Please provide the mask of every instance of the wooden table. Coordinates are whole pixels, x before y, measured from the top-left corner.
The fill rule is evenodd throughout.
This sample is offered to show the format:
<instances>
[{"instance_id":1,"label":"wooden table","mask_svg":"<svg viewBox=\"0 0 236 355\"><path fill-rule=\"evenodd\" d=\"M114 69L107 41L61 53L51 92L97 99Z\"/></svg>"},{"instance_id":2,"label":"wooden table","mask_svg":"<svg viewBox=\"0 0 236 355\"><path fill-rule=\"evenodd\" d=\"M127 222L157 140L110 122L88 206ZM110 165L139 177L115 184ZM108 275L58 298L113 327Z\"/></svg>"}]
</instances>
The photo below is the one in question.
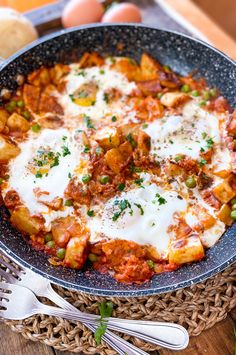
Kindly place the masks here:
<instances>
[{"instance_id":1,"label":"wooden table","mask_svg":"<svg viewBox=\"0 0 236 355\"><path fill-rule=\"evenodd\" d=\"M163 7L167 5L168 9L180 24L182 18L188 19L184 29L177 23L173 24L157 5L151 0L139 0L143 9L144 23L152 24L159 27L166 27L170 29L177 30L188 33L194 30L204 38L236 60L236 45L232 38L223 31L197 7L189 0L164 0L159 0ZM203 332L200 336L191 338L188 349L175 353L179 355L234 355L236 339L234 335L234 331L236 319L236 309L231 311L227 318L210 329ZM58 351L37 342L32 342L24 339L21 335L14 333L5 324L0 324L0 334L1 340L0 351L0 355L72 355L73 353ZM34 13L29 13L28 17L36 23L41 34L46 30L45 26L37 22L38 20ZM152 355L167 355L174 354L174 352L162 349ZM51 28L57 27L60 22L56 18L51 21ZM61 0L62 4L66 0Z\"/></svg>"}]
</instances>

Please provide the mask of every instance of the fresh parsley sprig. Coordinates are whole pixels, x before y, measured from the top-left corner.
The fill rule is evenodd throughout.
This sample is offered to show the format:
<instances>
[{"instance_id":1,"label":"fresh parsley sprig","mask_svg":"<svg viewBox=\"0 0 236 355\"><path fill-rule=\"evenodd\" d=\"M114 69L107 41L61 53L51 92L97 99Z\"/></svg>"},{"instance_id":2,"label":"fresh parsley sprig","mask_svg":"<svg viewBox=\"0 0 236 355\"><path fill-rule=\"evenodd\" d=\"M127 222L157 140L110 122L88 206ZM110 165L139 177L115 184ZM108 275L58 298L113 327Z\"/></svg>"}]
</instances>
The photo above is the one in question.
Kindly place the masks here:
<instances>
[{"instance_id":1,"label":"fresh parsley sprig","mask_svg":"<svg viewBox=\"0 0 236 355\"><path fill-rule=\"evenodd\" d=\"M112 315L113 307L113 303L104 301L99 304L99 309L101 317L100 322L100 323L94 334L95 339L98 346L101 342L102 336L106 333L107 325L106 318L108 318Z\"/></svg>"}]
</instances>

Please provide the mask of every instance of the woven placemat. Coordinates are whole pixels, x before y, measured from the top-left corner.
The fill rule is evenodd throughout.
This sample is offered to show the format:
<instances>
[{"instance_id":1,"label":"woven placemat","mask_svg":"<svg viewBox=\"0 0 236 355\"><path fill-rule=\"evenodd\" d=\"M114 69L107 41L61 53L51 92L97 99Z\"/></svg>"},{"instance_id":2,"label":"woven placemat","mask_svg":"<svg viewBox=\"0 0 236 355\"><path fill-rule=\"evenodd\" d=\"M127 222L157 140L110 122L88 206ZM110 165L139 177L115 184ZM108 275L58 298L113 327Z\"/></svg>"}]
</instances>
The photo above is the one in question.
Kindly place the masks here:
<instances>
[{"instance_id":1,"label":"woven placemat","mask_svg":"<svg viewBox=\"0 0 236 355\"><path fill-rule=\"evenodd\" d=\"M113 301L114 309L113 316L123 318L153 320L175 322L185 326L191 336L197 336L204 330L209 328L226 317L228 312L236 306L236 263L224 271L213 277L199 284L183 289L159 295L136 298L130 298L124 297L118 298L110 297L105 299ZM86 327L79 323L71 322L58 318L41 315L37 315L29 318L23 321L8 321L4 322L14 331L20 333L27 339L38 341L62 351L81 352L87 354L116 355L115 351L110 349L103 341L100 346L96 346L94 338L92 334ZM104 301L104 297L88 295L83 293L67 290L60 287L55 287L59 294L82 311L94 313L98 313L98 303ZM149 353L153 351L158 350L157 346L143 342L138 339L129 336L123 335L125 339L130 341L135 345Z\"/></svg>"}]
</instances>

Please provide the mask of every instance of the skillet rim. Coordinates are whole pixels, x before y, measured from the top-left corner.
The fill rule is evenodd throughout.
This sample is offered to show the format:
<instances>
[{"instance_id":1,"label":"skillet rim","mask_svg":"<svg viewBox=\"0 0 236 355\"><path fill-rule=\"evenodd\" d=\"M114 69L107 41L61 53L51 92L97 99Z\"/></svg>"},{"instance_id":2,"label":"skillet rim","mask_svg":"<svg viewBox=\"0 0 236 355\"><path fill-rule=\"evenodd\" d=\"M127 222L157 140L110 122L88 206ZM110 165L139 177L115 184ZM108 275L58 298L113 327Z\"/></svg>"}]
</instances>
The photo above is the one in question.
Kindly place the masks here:
<instances>
[{"instance_id":1,"label":"skillet rim","mask_svg":"<svg viewBox=\"0 0 236 355\"><path fill-rule=\"evenodd\" d=\"M127 290L109 290L86 287L68 282L48 274L34 266L31 265L12 251L0 240L0 250L14 261L23 267L31 270L47 279L53 283L66 288L84 292L88 294L104 296L113 296L120 297L124 296L133 297L148 296L177 290L201 282L218 273L236 261L236 251L226 260L208 271L182 282L177 282L168 286L157 286L158 288ZM64 29L47 35L42 38L38 39L15 53L3 62L0 65L0 73L5 68L13 61L25 53L43 43L70 33L88 29L110 27L127 27L142 28L164 32L170 35L174 34L175 35L186 38L189 40L200 44L204 47L206 47L224 58L236 67L236 62L227 55L210 44L182 33L160 28L156 26L148 26L144 24L128 23L119 23L105 24L95 23L93 24L86 25L70 28L72 29ZM234 227L232 226L227 229L227 231L231 230Z\"/></svg>"}]
</instances>

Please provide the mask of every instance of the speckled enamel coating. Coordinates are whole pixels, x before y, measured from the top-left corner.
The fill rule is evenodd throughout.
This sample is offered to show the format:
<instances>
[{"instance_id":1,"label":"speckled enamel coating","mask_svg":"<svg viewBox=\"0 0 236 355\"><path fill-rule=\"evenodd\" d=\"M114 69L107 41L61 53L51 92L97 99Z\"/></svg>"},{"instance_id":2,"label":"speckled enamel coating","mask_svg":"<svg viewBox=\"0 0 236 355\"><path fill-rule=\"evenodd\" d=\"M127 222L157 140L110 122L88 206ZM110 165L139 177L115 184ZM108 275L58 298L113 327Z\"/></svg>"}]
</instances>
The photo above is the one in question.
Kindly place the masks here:
<instances>
[{"instance_id":1,"label":"speckled enamel coating","mask_svg":"<svg viewBox=\"0 0 236 355\"><path fill-rule=\"evenodd\" d=\"M216 86L229 101L231 105L236 107L236 64L220 52L201 42L179 34L139 25L122 25L98 25L86 26L66 31L62 31L47 37L19 52L4 63L0 73L0 91L4 88L13 90L17 87L16 78L17 74L27 74L42 65L52 65L58 62L69 62L74 61L86 51L97 51L105 55L126 55L138 60L143 52L147 52L163 63L170 65L172 69L184 75L194 70L198 70L197 75L205 77L211 86ZM0 212L0 248L17 262L48 278L54 283L70 288L89 293L110 296L137 296L161 293L198 283L224 269L236 260L236 224L229 228L216 245L207 251L205 260L194 264L187 265L176 271L154 276L152 280L139 286L118 283L107 275L102 275L88 268L81 271L49 266L46 255L32 249L22 237L19 232L15 231L5 217L6 212L3 207Z\"/></svg>"}]
</instances>

